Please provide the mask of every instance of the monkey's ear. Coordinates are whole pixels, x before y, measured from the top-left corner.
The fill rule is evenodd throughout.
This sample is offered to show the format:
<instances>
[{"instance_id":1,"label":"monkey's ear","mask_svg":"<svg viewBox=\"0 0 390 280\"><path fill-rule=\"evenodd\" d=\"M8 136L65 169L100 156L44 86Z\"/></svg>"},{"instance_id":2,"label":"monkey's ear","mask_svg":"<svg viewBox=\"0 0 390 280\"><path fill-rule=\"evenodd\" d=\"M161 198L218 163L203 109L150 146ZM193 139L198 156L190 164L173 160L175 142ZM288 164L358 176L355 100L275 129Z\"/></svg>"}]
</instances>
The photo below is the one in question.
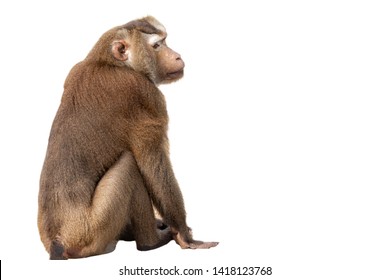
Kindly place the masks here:
<instances>
[{"instance_id":1,"label":"monkey's ear","mask_svg":"<svg viewBox=\"0 0 390 280\"><path fill-rule=\"evenodd\" d=\"M112 44L112 53L115 59L122 61L124 61L128 60L129 52L129 44L124 40L120 40L118 41L114 41Z\"/></svg>"}]
</instances>

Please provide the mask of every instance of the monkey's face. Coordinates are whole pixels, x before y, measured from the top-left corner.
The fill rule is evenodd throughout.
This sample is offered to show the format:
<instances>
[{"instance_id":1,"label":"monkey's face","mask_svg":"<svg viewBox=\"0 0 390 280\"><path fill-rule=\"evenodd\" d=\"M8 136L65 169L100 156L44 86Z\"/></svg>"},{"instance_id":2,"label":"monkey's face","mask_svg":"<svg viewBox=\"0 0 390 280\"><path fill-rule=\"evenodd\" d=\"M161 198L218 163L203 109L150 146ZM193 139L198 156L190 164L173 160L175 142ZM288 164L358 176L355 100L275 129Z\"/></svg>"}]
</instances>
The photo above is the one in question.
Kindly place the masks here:
<instances>
[{"instance_id":1,"label":"monkey's face","mask_svg":"<svg viewBox=\"0 0 390 280\"><path fill-rule=\"evenodd\" d=\"M157 73L155 83L157 84L170 83L178 80L183 77L184 73L184 68L185 64L180 55L167 46L166 41L166 36L154 34L150 39L149 44L149 48L151 48L154 53L156 63L156 67L155 69Z\"/></svg>"},{"instance_id":2,"label":"monkey's face","mask_svg":"<svg viewBox=\"0 0 390 280\"><path fill-rule=\"evenodd\" d=\"M166 41L167 34L165 28L154 18L149 17L142 21L134 21L127 24L117 32L117 36L122 39L117 39L111 43L111 51L114 58L127 66L149 78L156 85L174 82L183 77L185 64L180 55L167 46Z\"/></svg>"}]
</instances>

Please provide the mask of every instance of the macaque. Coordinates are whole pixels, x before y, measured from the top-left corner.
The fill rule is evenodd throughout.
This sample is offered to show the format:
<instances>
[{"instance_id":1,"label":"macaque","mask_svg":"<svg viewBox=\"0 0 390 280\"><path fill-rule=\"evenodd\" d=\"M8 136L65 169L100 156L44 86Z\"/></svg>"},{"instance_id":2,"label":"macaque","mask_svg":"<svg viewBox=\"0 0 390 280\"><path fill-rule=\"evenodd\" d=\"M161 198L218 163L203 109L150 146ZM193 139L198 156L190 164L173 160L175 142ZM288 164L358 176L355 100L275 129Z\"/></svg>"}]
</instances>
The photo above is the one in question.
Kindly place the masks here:
<instances>
[{"instance_id":1,"label":"macaque","mask_svg":"<svg viewBox=\"0 0 390 280\"><path fill-rule=\"evenodd\" d=\"M167 33L162 24L149 16L114 28L104 33L85 59L72 68L65 82L63 96L51 129L47 151L40 179L38 225L41 239L51 259L81 258L113 251L118 240L135 240L138 250L151 250L164 245L173 239L182 248L208 248L216 246L217 242L194 241L191 230L187 225L183 197L171 166L167 133L168 120L165 99L157 85L178 81L183 75L184 63L180 55L166 45ZM154 206L163 220L155 220Z\"/></svg>"}]
</instances>

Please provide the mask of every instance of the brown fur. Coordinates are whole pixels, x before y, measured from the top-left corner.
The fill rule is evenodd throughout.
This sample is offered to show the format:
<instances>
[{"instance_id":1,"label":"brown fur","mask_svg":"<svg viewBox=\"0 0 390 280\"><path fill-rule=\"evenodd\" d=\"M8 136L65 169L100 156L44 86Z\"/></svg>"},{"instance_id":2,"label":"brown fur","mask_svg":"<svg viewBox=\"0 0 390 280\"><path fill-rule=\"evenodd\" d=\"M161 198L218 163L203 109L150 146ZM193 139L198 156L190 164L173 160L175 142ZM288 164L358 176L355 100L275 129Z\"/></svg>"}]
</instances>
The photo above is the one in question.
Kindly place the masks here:
<instances>
[{"instance_id":1,"label":"brown fur","mask_svg":"<svg viewBox=\"0 0 390 280\"><path fill-rule=\"evenodd\" d=\"M118 239L135 240L139 250L153 249L165 244L174 238L182 248L200 248L217 246L217 243L194 241L187 225L183 198L169 161L167 132L168 118L164 97L158 88L158 84L174 81L182 77L184 64L179 55L167 47L163 39L155 46L150 46L148 40L150 34L160 34L162 39L166 37L165 30L161 30L160 25L153 17L147 17L110 30L103 35L85 59L73 67L66 80L62 100L51 129L47 152L40 180L38 226L42 241L51 259L77 258L100 254L113 250ZM168 227L155 223L152 202Z\"/></svg>"}]
</instances>

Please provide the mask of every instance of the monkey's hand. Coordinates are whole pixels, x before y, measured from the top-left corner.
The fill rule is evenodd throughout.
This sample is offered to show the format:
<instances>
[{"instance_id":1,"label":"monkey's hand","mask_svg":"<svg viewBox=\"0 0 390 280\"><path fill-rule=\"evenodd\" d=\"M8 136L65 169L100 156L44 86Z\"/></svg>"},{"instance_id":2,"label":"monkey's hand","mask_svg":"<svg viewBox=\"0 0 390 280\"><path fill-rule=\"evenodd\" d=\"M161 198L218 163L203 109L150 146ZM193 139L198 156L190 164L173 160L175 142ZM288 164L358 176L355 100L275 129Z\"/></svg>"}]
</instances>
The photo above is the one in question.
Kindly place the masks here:
<instances>
[{"instance_id":1,"label":"monkey's hand","mask_svg":"<svg viewBox=\"0 0 390 280\"><path fill-rule=\"evenodd\" d=\"M183 249L206 249L217 246L220 242L206 242L195 240L192 237L192 232L191 228L188 228L187 231L181 232L176 230L172 228L171 233L172 231L173 237L173 238L178 245Z\"/></svg>"}]
</instances>

